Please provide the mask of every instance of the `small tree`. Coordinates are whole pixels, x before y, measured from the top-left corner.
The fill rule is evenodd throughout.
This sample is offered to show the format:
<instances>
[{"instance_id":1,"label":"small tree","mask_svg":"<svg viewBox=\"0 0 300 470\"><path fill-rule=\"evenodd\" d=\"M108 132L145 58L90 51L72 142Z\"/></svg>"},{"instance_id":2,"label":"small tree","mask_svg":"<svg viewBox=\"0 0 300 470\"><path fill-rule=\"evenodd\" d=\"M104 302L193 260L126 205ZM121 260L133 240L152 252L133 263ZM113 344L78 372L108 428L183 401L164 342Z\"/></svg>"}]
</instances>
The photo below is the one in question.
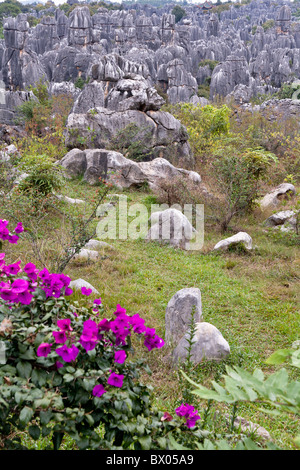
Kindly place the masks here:
<instances>
[{"instance_id":1,"label":"small tree","mask_svg":"<svg viewBox=\"0 0 300 470\"><path fill-rule=\"evenodd\" d=\"M221 212L221 216L219 220L222 232L226 231L233 217L244 213L252 209L254 203L257 198L261 179L263 178L271 161L275 159L274 155L262 149L247 149L240 154L236 153L230 154L230 148L226 150L226 154L216 158L212 165L215 172L214 179L221 202L219 208Z\"/></svg>"},{"instance_id":2,"label":"small tree","mask_svg":"<svg viewBox=\"0 0 300 470\"><path fill-rule=\"evenodd\" d=\"M178 23L185 15L186 17L186 12L180 5L176 5L172 10L172 12L171 12L175 17L175 22Z\"/></svg>"}]
</instances>

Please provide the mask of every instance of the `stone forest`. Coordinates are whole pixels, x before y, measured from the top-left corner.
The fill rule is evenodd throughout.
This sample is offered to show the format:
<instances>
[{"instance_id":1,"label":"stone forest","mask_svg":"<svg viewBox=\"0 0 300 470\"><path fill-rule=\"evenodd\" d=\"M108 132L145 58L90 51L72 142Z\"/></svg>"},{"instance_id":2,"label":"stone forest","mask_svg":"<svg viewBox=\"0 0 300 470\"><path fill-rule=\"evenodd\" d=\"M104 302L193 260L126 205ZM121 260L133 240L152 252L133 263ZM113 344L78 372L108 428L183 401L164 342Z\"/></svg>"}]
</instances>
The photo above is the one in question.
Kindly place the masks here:
<instances>
[{"instance_id":1,"label":"stone forest","mask_svg":"<svg viewBox=\"0 0 300 470\"><path fill-rule=\"evenodd\" d=\"M101 450L110 457L106 464L140 465L140 451L164 452L161 464L200 464L200 450L300 450L300 201L300 1L277 0L205 1L197 2L160 0L111 2L67 0L40 2L3 0L0 6L0 450Z\"/></svg>"}]
</instances>

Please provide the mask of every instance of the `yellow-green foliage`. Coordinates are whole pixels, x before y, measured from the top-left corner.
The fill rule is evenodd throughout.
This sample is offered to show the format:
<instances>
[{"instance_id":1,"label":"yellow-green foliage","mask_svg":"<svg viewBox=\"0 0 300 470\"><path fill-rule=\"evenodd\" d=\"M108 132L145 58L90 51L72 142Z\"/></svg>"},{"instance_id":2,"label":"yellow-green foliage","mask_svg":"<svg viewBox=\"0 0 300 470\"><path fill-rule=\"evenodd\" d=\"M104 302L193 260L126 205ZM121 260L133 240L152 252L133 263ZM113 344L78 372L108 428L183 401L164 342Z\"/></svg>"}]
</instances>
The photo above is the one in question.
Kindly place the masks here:
<instances>
[{"instance_id":1,"label":"yellow-green foliage","mask_svg":"<svg viewBox=\"0 0 300 470\"><path fill-rule=\"evenodd\" d=\"M205 161L213 151L218 140L221 135L227 135L229 131L229 121L230 109L225 105L218 108L211 105L209 105L202 107L199 105L193 105L189 103L185 103L178 107L175 108L175 116L186 126L189 136L189 141L196 160Z\"/></svg>"}]
</instances>

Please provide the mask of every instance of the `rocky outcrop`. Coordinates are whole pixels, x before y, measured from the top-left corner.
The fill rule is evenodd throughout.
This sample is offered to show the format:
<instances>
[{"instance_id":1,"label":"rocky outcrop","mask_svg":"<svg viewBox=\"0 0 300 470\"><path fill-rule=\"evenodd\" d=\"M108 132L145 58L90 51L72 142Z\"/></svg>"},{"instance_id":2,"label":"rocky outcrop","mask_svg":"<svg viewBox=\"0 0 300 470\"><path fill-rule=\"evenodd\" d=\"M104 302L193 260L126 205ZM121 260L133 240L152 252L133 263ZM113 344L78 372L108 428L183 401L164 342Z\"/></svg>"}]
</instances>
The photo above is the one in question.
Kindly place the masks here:
<instances>
[{"instance_id":1,"label":"rocky outcrop","mask_svg":"<svg viewBox=\"0 0 300 470\"><path fill-rule=\"evenodd\" d=\"M198 186L202 180L198 173L174 167L171 163L162 158L157 158L149 162L135 162L126 158L120 153L103 149L91 149L83 151L77 149L73 149L65 155L65 156L59 163L65 170L67 176L72 177L82 176L90 184L97 184L101 178L109 182L122 189L128 188L132 186L140 186L146 183L153 189L159 187L160 181L164 179L169 179L180 176L191 180Z\"/></svg>"},{"instance_id":2,"label":"rocky outcrop","mask_svg":"<svg viewBox=\"0 0 300 470\"><path fill-rule=\"evenodd\" d=\"M6 18L3 23L3 27L5 48L2 60L2 75L6 88L12 91L21 90L25 90L29 85L37 82L46 76L45 72L39 60L37 55L27 44L29 25L26 14L20 14L15 18Z\"/></svg>"},{"instance_id":3,"label":"rocky outcrop","mask_svg":"<svg viewBox=\"0 0 300 470\"><path fill-rule=\"evenodd\" d=\"M15 120L17 119L18 115L17 108L23 104L31 100L35 100L36 99L32 92L24 91L9 91L2 88L0 91L0 122L3 124L15 124Z\"/></svg>"},{"instance_id":4,"label":"rocky outcrop","mask_svg":"<svg viewBox=\"0 0 300 470\"><path fill-rule=\"evenodd\" d=\"M94 82L84 87L75 104L73 111L69 116L66 126L66 144L69 148L77 147L80 140L84 139L86 148L107 148L110 144L111 140L120 138L123 145L128 140L128 147L133 142L143 141L145 145L145 155L149 159L160 157L168 158L171 152L173 157L176 156L179 161L192 162L192 158L188 141L187 131L173 115L159 110L164 101L154 88L150 86L149 82L140 75L128 74L116 81L108 80L110 90L107 94L107 85L104 91L101 85L106 81L102 80L98 83ZM131 137L132 125L136 131ZM109 71L104 69L103 74L109 74ZM116 69L111 73L115 77ZM103 103L104 107L97 105Z\"/></svg>"}]
</instances>

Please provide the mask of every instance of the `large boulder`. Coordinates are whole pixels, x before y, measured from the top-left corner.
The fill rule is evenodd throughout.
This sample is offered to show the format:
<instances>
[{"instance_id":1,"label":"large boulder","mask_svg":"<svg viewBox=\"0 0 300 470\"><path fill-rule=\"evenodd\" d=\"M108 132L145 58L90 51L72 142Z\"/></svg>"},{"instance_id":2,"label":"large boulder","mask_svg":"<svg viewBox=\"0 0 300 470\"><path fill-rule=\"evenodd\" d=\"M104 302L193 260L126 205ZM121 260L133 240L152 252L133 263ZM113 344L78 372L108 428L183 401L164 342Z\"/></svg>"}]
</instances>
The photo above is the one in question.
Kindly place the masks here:
<instances>
[{"instance_id":1,"label":"large boulder","mask_svg":"<svg viewBox=\"0 0 300 470\"><path fill-rule=\"evenodd\" d=\"M241 245L247 250L251 250L252 248L252 238L245 232L238 232L238 233L232 236L220 241L215 245L213 250L216 251L221 250L219 251L229 250L227 249L233 246L240 245Z\"/></svg>"},{"instance_id":2,"label":"large boulder","mask_svg":"<svg viewBox=\"0 0 300 470\"><path fill-rule=\"evenodd\" d=\"M168 303L165 316L165 340L166 344L174 344L178 342L188 330L191 326L192 312L194 309L194 315L193 320L195 324L203 321L202 312L201 293L198 288L184 288L175 293Z\"/></svg>"},{"instance_id":3,"label":"large boulder","mask_svg":"<svg viewBox=\"0 0 300 470\"><path fill-rule=\"evenodd\" d=\"M191 360L195 363L199 363L204 360L212 360L219 361L226 358L230 353L230 346L221 333L216 327L209 323L205 322L201 322L196 325L196 329L192 341L194 343L191 348ZM186 360L188 352L187 349L189 345L188 340L191 335L190 331L188 331L179 342L172 354L173 363L183 362Z\"/></svg>"},{"instance_id":4,"label":"large boulder","mask_svg":"<svg viewBox=\"0 0 300 470\"><path fill-rule=\"evenodd\" d=\"M292 218L296 215L296 211L288 210L284 211L281 211L271 215L265 222L265 225L269 227L274 227L276 226L285 224L285 222Z\"/></svg>"},{"instance_id":5,"label":"large boulder","mask_svg":"<svg viewBox=\"0 0 300 470\"><path fill-rule=\"evenodd\" d=\"M157 111L161 108L165 101L151 85L142 76L134 74L130 74L118 81L115 87L111 90L106 99L106 106L108 109L112 109L116 111L139 110L145 112L150 110Z\"/></svg>"},{"instance_id":6,"label":"large boulder","mask_svg":"<svg viewBox=\"0 0 300 470\"><path fill-rule=\"evenodd\" d=\"M151 226L145 238L147 242L152 241L161 242L159 243L168 244L175 248L179 248L185 250L189 250L190 246L195 234L195 230L190 221L180 210L174 208L170 208L162 211L153 212L149 220Z\"/></svg>"},{"instance_id":7,"label":"large boulder","mask_svg":"<svg viewBox=\"0 0 300 470\"><path fill-rule=\"evenodd\" d=\"M260 202L260 206L262 210L269 209L273 209L279 205L282 200L286 200L291 198L295 196L296 192L294 185L293 185L289 183L283 183L277 187L269 193L264 196Z\"/></svg>"},{"instance_id":8,"label":"large boulder","mask_svg":"<svg viewBox=\"0 0 300 470\"><path fill-rule=\"evenodd\" d=\"M162 179L169 179L180 176L183 178L187 178L197 185L201 183L201 178L198 173L175 167L168 161L162 158L157 158L149 162L135 162L126 158L120 153L103 149L89 149L82 151L76 148L67 153L59 163L66 171L67 176L75 178L81 176L90 184L97 184L100 178L115 185L121 189L128 188L132 186L140 186L146 183L153 189L158 188Z\"/></svg>"},{"instance_id":9,"label":"large boulder","mask_svg":"<svg viewBox=\"0 0 300 470\"><path fill-rule=\"evenodd\" d=\"M106 148L111 146L111 140L121 138L120 145L129 140L136 142L144 142L147 147L145 151L148 159L152 159L158 157L163 157L167 159L171 156L186 163L192 163L192 159L191 150L188 141L188 135L186 130L182 124L174 116L167 112L150 110L145 112L140 110L135 109L123 111L116 111L101 107L97 107L86 114L79 114L71 113L68 118L66 126L66 146L70 148L78 147L79 142L84 141L85 147L92 148ZM129 138L132 134L133 127L135 131L133 137Z\"/></svg>"}]
</instances>

